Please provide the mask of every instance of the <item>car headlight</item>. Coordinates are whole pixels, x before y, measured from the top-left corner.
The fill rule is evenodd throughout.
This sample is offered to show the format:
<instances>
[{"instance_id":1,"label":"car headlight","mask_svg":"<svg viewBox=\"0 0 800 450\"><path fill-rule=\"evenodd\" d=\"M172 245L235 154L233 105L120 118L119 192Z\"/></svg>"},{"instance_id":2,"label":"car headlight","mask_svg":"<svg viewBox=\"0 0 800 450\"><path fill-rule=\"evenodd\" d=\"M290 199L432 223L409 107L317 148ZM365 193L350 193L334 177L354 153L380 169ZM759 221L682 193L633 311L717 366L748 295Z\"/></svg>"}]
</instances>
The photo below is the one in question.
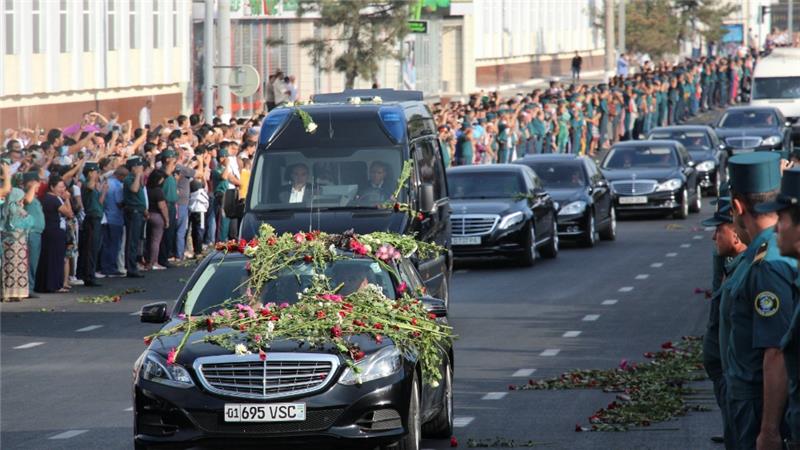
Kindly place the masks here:
<instances>
[{"instance_id":1,"label":"car headlight","mask_svg":"<svg viewBox=\"0 0 800 450\"><path fill-rule=\"evenodd\" d=\"M763 145L771 145L769 146L781 144L780 143L782 142L782 137L780 136L770 136L768 137L763 139L761 143Z\"/></svg>"},{"instance_id":2,"label":"car headlight","mask_svg":"<svg viewBox=\"0 0 800 450\"><path fill-rule=\"evenodd\" d=\"M657 192L666 191L674 191L680 188L683 183L681 179L675 178L674 179L670 179L664 182L657 185L656 190Z\"/></svg>"},{"instance_id":3,"label":"car headlight","mask_svg":"<svg viewBox=\"0 0 800 450\"><path fill-rule=\"evenodd\" d=\"M578 214L582 213L585 209L587 204L585 201L576 201L569 203L559 210L559 215L569 215Z\"/></svg>"},{"instance_id":4,"label":"car headlight","mask_svg":"<svg viewBox=\"0 0 800 450\"><path fill-rule=\"evenodd\" d=\"M715 162L710 160L697 164L696 168L698 171L707 172L713 171L715 168Z\"/></svg>"},{"instance_id":5,"label":"car headlight","mask_svg":"<svg viewBox=\"0 0 800 450\"><path fill-rule=\"evenodd\" d=\"M140 369L140 373L143 379L146 380L174 387L185 388L193 387L194 383L189 373L183 366L176 364L167 364L165 359L153 352L148 352L143 358Z\"/></svg>"},{"instance_id":6,"label":"car headlight","mask_svg":"<svg viewBox=\"0 0 800 450\"><path fill-rule=\"evenodd\" d=\"M500 220L499 229L507 229L517 224L522 222L524 220L524 216L522 212L516 212L505 216Z\"/></svg>"},{"instance_id":7,"label":"car headlight","mask_svg":"<svg viewBox=\"0 0 800 450\"><path fill-rule=\"evenodd\" d=\"M390 376L400 370L402 366L402 357L401 353L397 347L392 345L379 350L356 363L357 370L349 367L345 370L339 380L339 384L350 385L359 384Z\"/></svg>"}]
</instances>

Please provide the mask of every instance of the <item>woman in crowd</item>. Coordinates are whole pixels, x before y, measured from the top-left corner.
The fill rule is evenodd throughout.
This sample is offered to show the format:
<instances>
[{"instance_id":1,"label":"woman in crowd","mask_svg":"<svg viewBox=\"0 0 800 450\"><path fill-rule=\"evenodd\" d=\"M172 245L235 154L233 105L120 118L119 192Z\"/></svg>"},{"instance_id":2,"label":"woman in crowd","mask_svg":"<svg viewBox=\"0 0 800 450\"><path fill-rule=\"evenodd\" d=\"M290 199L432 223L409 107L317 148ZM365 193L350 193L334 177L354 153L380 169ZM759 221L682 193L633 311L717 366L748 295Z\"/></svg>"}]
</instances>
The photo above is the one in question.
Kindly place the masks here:
<instances>
[{"instance_id":1,"label":"woman in crowd","mask_svg":"<svg viewBox=\"0 0 800 450\"><path fill-rule=\"evenodd\" d=\"M70 292L69 286L65 281L65 259L67 243L67 221L74 217L70 201L70 196L62 179L57 176L52 176L48 183L48 190L41 201L45 219L45 226L42 235L42 240L48 244L43 245L36 273L35 291L44 293L61 292Z\"/></svg>"},{"instance_id":2,"label":"woman in crowd","mask_svg":"<svg viewBox=\"0 0 800 450\"><path fill-rule=\"evenodd\" d=\"M13 188L5 200L2 227L3 263L2 268L2 301L19 301L29 296L28 259L27 234L32 224L32 219L27 213L24 208L23 200L25 196L25 192L18 188Z\"/></svg>"}]
</instances>

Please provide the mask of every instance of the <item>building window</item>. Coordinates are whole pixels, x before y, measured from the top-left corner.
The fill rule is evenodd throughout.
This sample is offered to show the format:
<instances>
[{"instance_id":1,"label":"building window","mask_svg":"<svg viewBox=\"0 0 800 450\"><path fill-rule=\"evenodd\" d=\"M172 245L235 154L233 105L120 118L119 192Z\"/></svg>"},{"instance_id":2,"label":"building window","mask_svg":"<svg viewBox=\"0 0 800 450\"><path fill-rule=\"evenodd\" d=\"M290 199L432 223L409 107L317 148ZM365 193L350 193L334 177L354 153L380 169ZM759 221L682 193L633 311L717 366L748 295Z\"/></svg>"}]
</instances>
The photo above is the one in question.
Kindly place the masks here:
<instances>
[{"instance_id":1,"label":"building window","mask_svg":"<svg viewBox=\"0 0 800 450\"><path fill-rule=\"evenodd\" d=\"M91 52L91 7L90 0L83 0L82 23L83 21L83 52Z\"/></svg>"},{"instance_id":2,"label":"building window","mask_svg":"<svg viewBox=\"0 0 800 450\"><path fill-rule=\"evenodd\" d=\"M153 0L153 48L160 48L159 35L159 7L158 0Z\"/></svg>"},{"instance_id":3,"label":"building window","mask_svg":"<svg viewBox=\"0 0 800 450\"><path fill-rule=\"evenodd\" d=\"M14 24L13 20L14 16L14 0L5 0L4 18L5 40L5 55L14 55Z\"/></svg>"},{"instance_id":4,"label":"building window","mask_svg":"<svg viewBox=\"0 0 800 450\"><path fill-rule=\"evenodd\" d=\"M68 7L67 0L60 0L59 5L59 30L60 36L59 40L60 46L60 53L66 53L71 51L71 35L68 29L69 25L68 18Z\"/></svg>"},{"instance_id":5,"label":"building window","mask_svg":"<svg viewBox=\"0 0 800 450\"><path fill-rule=\"evenodd\" d=\"M113 51L117 50L117 45L115 31L115 20L116 16L115 9L115 2L112 0L107 3L107 27L108 51Z\"/></svg>"},{"instance_id":6,"label":"building window","mask_svg":"<svg viewBox=\"0 0 800 450\"><path fill-rule=\"evenodd\" d=\"M173 0L172 17L172 47L178 47L178 0Z\"/></svg>"},{"instance_id":7,"label":"building window","mask_svg":"<svg viewBox=\"0 0 800 450\"><path fill-rule=\"evenodd\" d=\"M32 16L32 53L36 54L42 52L41 31L41 7L40 0L34 0L31 2Z\"/></svg>"},{"instance_id":8,"label":"building window","mask_svg":"<svg viewBox=\"0 0 800 450\"><path fill-rule=\"evenodd\" d=\"M137 35L136 28L137 23L136 18L136 1L132 1L128 4L130 5L129 12L129 46L132 50L137 48L137 43L136 39Z\"/></svg>"}]
</instances>

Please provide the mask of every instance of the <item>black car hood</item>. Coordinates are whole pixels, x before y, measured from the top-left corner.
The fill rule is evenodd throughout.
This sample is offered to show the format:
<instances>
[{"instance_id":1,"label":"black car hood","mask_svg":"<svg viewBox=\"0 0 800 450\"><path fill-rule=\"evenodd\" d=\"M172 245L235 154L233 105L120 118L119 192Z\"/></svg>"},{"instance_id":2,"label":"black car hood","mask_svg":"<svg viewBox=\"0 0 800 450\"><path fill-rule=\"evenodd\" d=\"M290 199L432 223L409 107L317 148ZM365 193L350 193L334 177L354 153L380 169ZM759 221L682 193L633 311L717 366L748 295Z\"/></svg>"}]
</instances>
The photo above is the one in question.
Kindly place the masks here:
<instances>
[{"instance_id":1,"label":"black car hood","mask_svg":"<svg viewBox=\"0 0 800 450\"><path fill-rule=\"evenodd\" d=\"M707 149L695 149L689 148L688 151L691 157L694 162L699 163L706 161L712 160L716 161L715 155L711 150Z\"/></svg>"},{"instance_id":2,"label":"black car hood","mask_svg":"<svg viewBox=\"0 0 800 450\"><path fill-rule=\"evenodd\" d=\"M738 137L743 137L755 136L764 138L765 137L777 135L782 135L781 130L777 128L728 128L730 129L722 128L717 128L715 130L719 138Z\"/></svg>"},{"instance_id":3,"label":"black car hood","mask_svg":"<svg viewBox=\"0 0 800 450\"><path fill-rule=\"evenodd\" d=\"M571 202L581 200L588 201L588 197L587 187L581 188L547 188L547 191L553 200L563 206Z\"/></svg>"},{"instance_id":4,"label":"black car hood","mask_svg":"<svg viewBox=\"0 0 800 450\"><path fill-rule=\"evenodd\" d=\"M504 215L510 212L519 210L517 203L522 201L511 199L451 199L450 202L452 213L456 215L463 214L493 214Z\"/></svg>"},{"instance_id":5,"label":"black car hood","mask_svg":"<svg viewBox=\"0 0 800 450\"><path fill-rule=\"evenodd\" d=\"M632 179L634 174L636 178L641 180L645 179L664 180L672 178L681 178L681 173L679 168L631 168L629 169L603 169L603 174L609 181L626 180Z\"/></svg>"},{"instance_id":6,"label":"black car hood","mask_svg":"<svg viewBox=\"0 0 800 450\"><path fill-rule=\"evenodd\" d=\"M364 209L362 210L347 210L325 211L311 214L307 211L265 212L257 212L251 211L246 214L242 222L241 233L243 239L250 239L258 234L258 229L261 223L268 223L273 226L278 234L286 232L294 233L303 230L313 229L331 233L339 233L352 229L357 233L362 234L378 231L404 233L408 226L409 214L383 209Z\"/></svg>"}]
</instances>

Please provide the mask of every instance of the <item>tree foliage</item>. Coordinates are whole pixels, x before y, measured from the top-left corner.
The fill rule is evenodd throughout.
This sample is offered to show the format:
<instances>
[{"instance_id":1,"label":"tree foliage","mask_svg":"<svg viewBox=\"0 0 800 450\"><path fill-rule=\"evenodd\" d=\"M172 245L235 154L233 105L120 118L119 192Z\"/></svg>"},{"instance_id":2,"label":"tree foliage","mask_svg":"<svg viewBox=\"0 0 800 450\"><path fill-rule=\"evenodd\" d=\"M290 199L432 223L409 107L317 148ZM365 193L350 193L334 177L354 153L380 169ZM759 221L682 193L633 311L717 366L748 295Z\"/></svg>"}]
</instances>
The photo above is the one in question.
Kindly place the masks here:
<instances>
[{"instance_id":1,"label":"tree foliage","mask_svg":"<svg viewBox=\"0 0 800 450\"><path fill-rule=\"evenodd\" d=\"M314 12L320 13L320 26L333 31L333 37L315 37L302 40L298 44L307 49L314 64L324 71L334 70L345 74L346 88L352 88L357 77L375 81L381 60L401 57L399 43L408 31L408 0L305 0L299 2L298 15L302 16Z\"/></svg>"},{"instance_id":2,"label":"tree foliage","mask_svg":"<svg viewBox=\"0 0 800 450\"><path fill-rule=\"evenodd\" d=\"M708 42L719 42L726 33L722 25L725 18L738 10L739 6L735 4L723 2L716 0L676 0L676 8L680 13L681 28L677 39L683 39L692 36L695 31L703 36Z\"/></svg>"}]
</instances>

